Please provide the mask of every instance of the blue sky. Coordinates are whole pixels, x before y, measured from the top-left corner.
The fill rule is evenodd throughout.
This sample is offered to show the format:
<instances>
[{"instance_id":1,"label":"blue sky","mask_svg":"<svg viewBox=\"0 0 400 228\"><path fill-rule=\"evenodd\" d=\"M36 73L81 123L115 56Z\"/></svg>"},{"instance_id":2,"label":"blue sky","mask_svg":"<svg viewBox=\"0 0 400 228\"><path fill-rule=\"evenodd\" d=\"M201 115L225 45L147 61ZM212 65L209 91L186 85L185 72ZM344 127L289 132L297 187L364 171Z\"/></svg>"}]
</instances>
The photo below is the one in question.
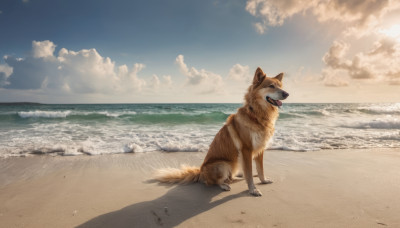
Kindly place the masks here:
<instances>
[{"instance_id":1,"label":"blue sky","mask_svg":"<svg viewBox=\"0 0 400 228\"><path fill-rule=\"evenodd\" d=\"M213 1L107 1L5 0L0 2L0 55L4 57L0 62L0 101L32 101L50 103L103 102L240 102L256 67L260 65L270 77L285 71L285 86L292 95L288 102L362 102L399 101L399 95L393 95L400 83L400 70L394 66L399 57L399 35L395 32L399 21L399 4L394 1L371 1L343 3L337 0L322 1L315 0L305 3L283 0Z\"/></svg>"}]
</instances>

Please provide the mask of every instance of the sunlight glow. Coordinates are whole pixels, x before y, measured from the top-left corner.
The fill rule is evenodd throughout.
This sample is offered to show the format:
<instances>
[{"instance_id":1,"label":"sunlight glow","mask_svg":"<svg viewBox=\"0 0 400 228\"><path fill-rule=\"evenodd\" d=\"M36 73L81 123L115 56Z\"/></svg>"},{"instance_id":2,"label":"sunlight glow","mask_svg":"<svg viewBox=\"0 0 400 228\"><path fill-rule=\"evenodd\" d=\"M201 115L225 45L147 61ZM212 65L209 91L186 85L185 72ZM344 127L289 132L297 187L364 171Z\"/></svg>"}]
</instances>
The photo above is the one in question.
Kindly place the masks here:
<instances>
[{"instance_id":1,"label":"sunlight glow","mask_svg":"<svg viewBox=\"0 0 400 228\"><path fill-rule=\"evenodd\" d=\"M381 29L380 32L381 33L385 35L396 39L400 41L400 24L395 24L397 25L394 25L387 29Z\"/></svg>"}]
</instances>

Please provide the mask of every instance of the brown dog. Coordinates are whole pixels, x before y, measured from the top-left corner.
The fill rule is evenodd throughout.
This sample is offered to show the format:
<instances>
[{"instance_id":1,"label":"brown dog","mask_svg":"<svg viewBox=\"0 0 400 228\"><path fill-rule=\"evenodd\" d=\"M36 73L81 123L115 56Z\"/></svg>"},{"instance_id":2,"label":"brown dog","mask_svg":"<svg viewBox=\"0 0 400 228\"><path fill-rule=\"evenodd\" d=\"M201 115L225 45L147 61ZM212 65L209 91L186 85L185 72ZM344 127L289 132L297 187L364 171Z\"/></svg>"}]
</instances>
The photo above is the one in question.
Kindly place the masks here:
<instances>
[{"instance_id":1,"label":"brown dog","mask_svg":"<svg viewBox=\"0 0 400 228\"><path fill-rule=\"evenodd\" d=\"M167 169L159 170L156 179L161 182L170 183L185 183L201 181L208 185L218 184L223 190L230 191L229 185L238 171L240 162L250 193L255 196L262 196L261 192L254 185L252 173L252 159L255 160L258 176L262 184L272 183L265 179L263 168L263 154L268 142L272 137L274 132L274 125L278 115L278 109L282 104L281 100L285 99L290 95L281 89L282 85L283 72L273 78L266 77L265 73L258 67L254 76L253 82L245 96L245 101L244 106L238 109L237 113L229 116L225 124L215 137L210 146L207 154L201 167L183 167L180 169Z\"/></svg>"}]
</instances>

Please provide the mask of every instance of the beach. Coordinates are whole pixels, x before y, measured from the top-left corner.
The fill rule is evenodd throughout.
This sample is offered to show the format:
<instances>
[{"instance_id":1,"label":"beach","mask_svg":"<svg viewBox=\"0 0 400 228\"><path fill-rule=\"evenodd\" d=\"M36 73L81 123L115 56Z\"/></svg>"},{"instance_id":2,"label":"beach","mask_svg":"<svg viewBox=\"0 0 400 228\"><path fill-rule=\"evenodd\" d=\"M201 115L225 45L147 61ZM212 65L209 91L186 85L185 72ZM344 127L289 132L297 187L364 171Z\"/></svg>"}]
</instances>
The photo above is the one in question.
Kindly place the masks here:
<instances>
[{"instance_id":1,"label":"beach","mask_svg":"<svg viewBox=\"0 0 400 228\"><path fill-rule=\"evenodd\" d=\"M60 156L38 155L23 157L13 157L0 159L0 227L400 227L400 198L398 194L400 190L400 154L398 149L348 149L346 150L329 150L302 152L267 150L264 157L265 174L273 180L272 184L262 185L256 184L257 188L263 193L263 197L253 197L248 194L246 182L241 179L231 185L231 191L223 192L217 187L209 187L198 183L186 185L165 185L152 181L152 174L157 168L178 167L183 164L200 166L206 152L155 152L105 155L99 156ZM255 176L255 183L260 183Z\"/></svg>"}]
</instances>

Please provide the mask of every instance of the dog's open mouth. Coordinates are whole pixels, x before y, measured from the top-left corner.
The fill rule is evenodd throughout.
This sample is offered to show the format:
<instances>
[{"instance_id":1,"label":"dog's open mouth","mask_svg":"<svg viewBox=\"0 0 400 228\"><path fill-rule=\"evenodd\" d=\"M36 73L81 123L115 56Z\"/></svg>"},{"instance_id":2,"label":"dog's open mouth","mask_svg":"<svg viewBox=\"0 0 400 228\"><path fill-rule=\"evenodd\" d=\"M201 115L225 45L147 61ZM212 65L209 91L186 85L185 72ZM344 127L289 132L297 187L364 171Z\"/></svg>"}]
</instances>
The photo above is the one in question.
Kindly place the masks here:
<instances>
[{"instance_id":1,"label":"dog's open mouth","mask_svg":"<svg viewBox=\"0 0 400 228\"><path fill-rule=\"evenodd\" d=\"M282 102L279 100L275 100L267 96L266 99L269 103L275 106L280 107L282 106Z\"/></svg>"}]
</instances>

